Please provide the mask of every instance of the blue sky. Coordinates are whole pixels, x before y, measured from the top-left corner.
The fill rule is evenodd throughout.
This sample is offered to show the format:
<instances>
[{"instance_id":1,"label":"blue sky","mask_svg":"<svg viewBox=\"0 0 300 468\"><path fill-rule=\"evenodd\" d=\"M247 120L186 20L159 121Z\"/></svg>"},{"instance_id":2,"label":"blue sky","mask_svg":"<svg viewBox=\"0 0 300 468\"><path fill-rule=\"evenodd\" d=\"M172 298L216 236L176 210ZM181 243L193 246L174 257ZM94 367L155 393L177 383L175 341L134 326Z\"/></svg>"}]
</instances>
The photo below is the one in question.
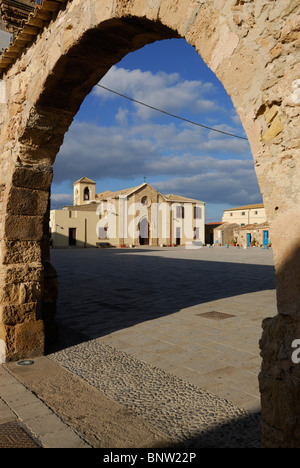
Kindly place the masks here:
<instances>
[{"instance_id":1,"label":"blue sky","mask_svg":"<svg viewBox=\"0 0 300 468\"><path fill-rule=\"evenodd\" d=\"M52 208L72 203L74 181L84 176L92 179L97 183L96 192L134 187L146 181L164 194L174 193L206 202L206 222L220 221L224 209L245 204L261 202L261 196L254 170L253 161L248 141L231 137L202 128L142 106L96 86L84 101L69 130L54 164L54 177L52 187ZM154 43L126 56L102 78L101 85L173 114L209 127L246 137L244 130L229 97L221 84L193 48L182 39L173 39Z\"/></svg>"}]
</instances>

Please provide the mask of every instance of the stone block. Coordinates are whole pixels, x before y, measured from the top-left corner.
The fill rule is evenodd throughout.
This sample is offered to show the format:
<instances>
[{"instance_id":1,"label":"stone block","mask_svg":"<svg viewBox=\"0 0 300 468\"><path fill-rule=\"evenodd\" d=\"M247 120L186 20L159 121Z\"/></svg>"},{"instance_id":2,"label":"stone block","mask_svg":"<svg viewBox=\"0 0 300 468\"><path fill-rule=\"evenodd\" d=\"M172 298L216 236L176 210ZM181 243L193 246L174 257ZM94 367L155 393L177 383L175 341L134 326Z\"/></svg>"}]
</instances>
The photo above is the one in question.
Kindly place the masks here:
<instances>
[{"instance_id":1,"label":"stone block","mask_svg":"<svg viewBox=\"0 0 300 468\"><path fill-rule=\"evenodd\" d=\"M10 284L6 283L1 285L0 294L0 303L3 304L19 304L25 302L26 296L26 290L24 285L20 284Z\"/></svg>"},{"instance_id":2,"label":"stone block","mask_svg":"<svg viewBox=\"0 0 300 468\"><path fill-rule=\"evenodd\" d=\"M265 119L267 124L268 124L275 118L278 113L278 108L275 106L271 107L273 108L267 110L264 115L265 115Z\"/></svg>"},{"instance_id":3,"label":"stone block","mask_svg":"<svg viewBox=\"0 0 300 468\"><path fill-rule=\"evenodd\" d=\"M290 381L288 377L284 380L278 380L260 374L260 384L262 407L262 417L264 424L271 428L275 428L281 435L281 439L282 447L289 448L300 448L300 442L299 422L300 406L300 390L299 383ZM274 447L280 448L278 434L273 442ZM264 438L267 437L265 433Z\"/></svg>"},{"instance_id":4,"label":"stone block","mask_svg":"<svg viewBox=\"0 0 300 468\"><path fill-rule=\"evenodd\" d=\"M50 187L52 181L53 175L52 166L43 166L37 165L35 166L24 166L16 167L13 174L12 178L12 182L15 187L21 187L48 191Z\"/></svg>"},{"instance_id":5,"label":"stone block","mask_svg":"<svg viewBox=\"0 0 300 468\"><path fill-rule=\"evenodd\" d=\"M283 125L279 117L277 116L273 121L270 127L265 134L264 133L263 139L265 142L269 142L272 140L283 131Z\"/></svg>"},{"instance_id":6,"label":"stone block","mask_svg":"<svg viewBox=\"0 0 300 468\"><path fill-rule=\"evenodd\" d=\"M8 215L4 222L4 235L7 240L40 240L43 235L43 217L37 216L20 216Z\"/></svg>"},{"instance_id":7,"label":"stone block","mask_svg":"<svg viewBox=\"0 0 300 468\"><path fill-rule=\"evenodd\" d=\"M261 444L262 448L275 448L284 447L284 437L283 432L279 430L272 427L271 427L263 421L261 423L261 435L262 433Z\"/></svg>"},{"instance_id":8,"label":"stone block","mask_svg":"<svg viewBox=\"0 0 300 468\"><path fill-rule=\"evenodd\" d=\"M62 140L58 146L51 151L41 150L38 145L37 147L31 146L23 147L20 153L20 159L22 163L27 164L31 164L31 165L35 164L40 163L51 166L55 160L57 150L58 151L59 147L62 143Z\"/></svg>"},{"instance_id":9,"label":"stone block","mask_svg":"<svg viewBox=\"0 0 300 468\"><path fill-rule=\"evenodd\" d=\"M4 265L11 264L27 263L27 264L36 262L38 263L42 262L42 257L41 246L39 242L33 241L18 241L20 240L10 241L4 240L0 242L0 260Z\"/></svg>"},{"instance_id":10,"label":"stone block","mask_svg":"<svg viewBox=\"0 0 300 468\"><path fill-rule=\"evenodd\" d=\"M3 266L0 275L0 280L3 284L5 282L10 284L17 283L32 283L39 282L43 281L43 268L41 264L21 264L17 265L13 265Z\"/></svg>"},{"instance_id":11,"label":"stone block","mask_svg":"<svg viewBox=\"0 0 300 468\"><path fill-rule=\"evenodd\" d=\"M11 326L5 325L0 323L0 340L4 341L6 346L6 354L5 358L7 362L11 361L15 361L29 357L40 356L44 354L44 326L42 321L37 321L35 322L27 322L20 324Z\"/></svg>"},{"instance_id":12,"label":"stone block","mask_svg":"<svg viewBox=\"0 0 300 468\"><path fill-rule=\"evenodd\" d=\"M44 355L44 325L42 321L38 321L36 322L26 322L15 326L15 344L16 354L19 358L36 355L34 356Z\"/></svg>"},{"instance_id":13,"label":"stone block","mask_svg":"<svg viewBox=\"0 0 300 468\"><path fill-rule=\"evenodd\" d=\"M37 303L33 303L18 305L0 305L0 321L5 325L17 325L15 324L31 321L35 321L41 318L39 315L39 307Z\"/></svg>"},{"instance_id":14,"label":"stone block","mask_svg":"<svg viewBox=\"0 0 300 468\"><path fill-rule=\"evenodd\" d=\"M11 213L15 215L36 216L43 216L46 211L48 206L49 196L48 192L21 188L12 187L10 191L8 196L7 209L7 213Z\"/></svg>"},{"instance_id":15,"label":"stone block","mask_svg":"<svg viewBox=\"0 0 300 468\"><path fill-rule=\"evenodd\" d=\"M0 290L0 303L5 304L20 305L26 303L39 302L42 298L42 287L40 283L30 283L26 284L22 283L11 284L7 283L3 284Z\"/></svg>"}]
</instances>

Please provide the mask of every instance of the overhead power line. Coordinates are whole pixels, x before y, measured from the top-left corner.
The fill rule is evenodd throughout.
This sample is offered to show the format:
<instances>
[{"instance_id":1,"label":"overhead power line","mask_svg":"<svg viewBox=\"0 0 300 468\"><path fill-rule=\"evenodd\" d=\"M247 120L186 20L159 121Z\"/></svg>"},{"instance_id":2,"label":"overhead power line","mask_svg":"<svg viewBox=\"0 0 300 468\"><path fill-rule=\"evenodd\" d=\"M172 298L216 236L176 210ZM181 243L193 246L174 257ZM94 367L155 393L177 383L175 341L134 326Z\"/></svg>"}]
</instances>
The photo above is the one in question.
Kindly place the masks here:
<instances>
[{"instance_id":1,"label":"overhead power line","mask_svg":"<svg viewBox=\"0 0 300 468\"><path fill-rule=\"evenodd\" d=\"M97 84L97 86L105 90L136 103L149 108L156 111L172 117L186 122L209 130L215 132L225 135L244 140L248 141L249 140L245 137L227 132L216 129L190 120L173 114L168 112L164 110L159 109L150 105L132 98L99 84Z\"/></svg>"}]
</instances>

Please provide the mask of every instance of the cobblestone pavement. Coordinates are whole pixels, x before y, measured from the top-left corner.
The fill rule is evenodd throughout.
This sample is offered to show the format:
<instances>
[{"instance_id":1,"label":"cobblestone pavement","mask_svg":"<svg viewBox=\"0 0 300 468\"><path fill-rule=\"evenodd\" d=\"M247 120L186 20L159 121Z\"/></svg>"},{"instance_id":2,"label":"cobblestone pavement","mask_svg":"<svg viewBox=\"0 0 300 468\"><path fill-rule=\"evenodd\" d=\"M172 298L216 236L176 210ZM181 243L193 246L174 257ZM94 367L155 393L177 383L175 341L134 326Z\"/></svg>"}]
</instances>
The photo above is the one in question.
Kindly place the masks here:
<instances>
[{"instance_id":1,"label":"cobblestone pavement","mask_svg":"<svg viewBox=\"0 0 300 468\"><path fill-rule=\"evenodd\" d=\"M59 353L49 356L68 370L80 377L103 393L109 398L119 403L147 421L151 425L165 435L167 439L171 441L171 446L177 446L183 448L258 448L260 444L259 423L259 414L254 414L236 406L231 402L217 396L173 375L139 360L128 354L117 350L96 339L84 344L78 345Z\"/></svg>"},{"instance_id":2,"label":"cobblestone pavement","mask_svg":"<svg viewBox=\"0 0 300 468\"><path fill-rule=\"evenodd\" d=\"M59 274L60 290L57 319L62 329L62 339L58 348L52 350L48 357L110 398L146 420L178 445L200 447L259 447L259 432L260 404L257 378L260 366L259 345L262 318L276 314L275 283L272 251L263 249L205 248L192 250L183 248L147 249L121 249L51 250L52 262ZM208 312L208 317L201 315Z\"/></svg>"}]
</instances>

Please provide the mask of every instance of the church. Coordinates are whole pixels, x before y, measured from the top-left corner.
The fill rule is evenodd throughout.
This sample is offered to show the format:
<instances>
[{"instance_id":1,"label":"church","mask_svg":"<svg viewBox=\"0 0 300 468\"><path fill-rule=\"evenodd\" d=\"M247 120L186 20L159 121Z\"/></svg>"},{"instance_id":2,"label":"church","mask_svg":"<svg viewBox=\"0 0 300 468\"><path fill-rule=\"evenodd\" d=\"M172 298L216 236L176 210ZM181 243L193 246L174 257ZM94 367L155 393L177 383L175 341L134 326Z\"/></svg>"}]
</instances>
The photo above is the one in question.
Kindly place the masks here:
<instances>
[{"instance_id":1,"label":"church","mask_svg":"<svg viewBox=\"0 0 300 468\"><path fill-rule=\"evenodd\" d=\"M73 205L64 207L60 210L50 210L50 223L51 243L53 248L83 247L99 247L178 246L200 246L204 244L205 234L205 202L173 194L163 195L146 182L136 187L121 190L116 192L108 191L96 194L96 183L87 177L83 177L74 183Z\"/></svg>"}]
</instances>

